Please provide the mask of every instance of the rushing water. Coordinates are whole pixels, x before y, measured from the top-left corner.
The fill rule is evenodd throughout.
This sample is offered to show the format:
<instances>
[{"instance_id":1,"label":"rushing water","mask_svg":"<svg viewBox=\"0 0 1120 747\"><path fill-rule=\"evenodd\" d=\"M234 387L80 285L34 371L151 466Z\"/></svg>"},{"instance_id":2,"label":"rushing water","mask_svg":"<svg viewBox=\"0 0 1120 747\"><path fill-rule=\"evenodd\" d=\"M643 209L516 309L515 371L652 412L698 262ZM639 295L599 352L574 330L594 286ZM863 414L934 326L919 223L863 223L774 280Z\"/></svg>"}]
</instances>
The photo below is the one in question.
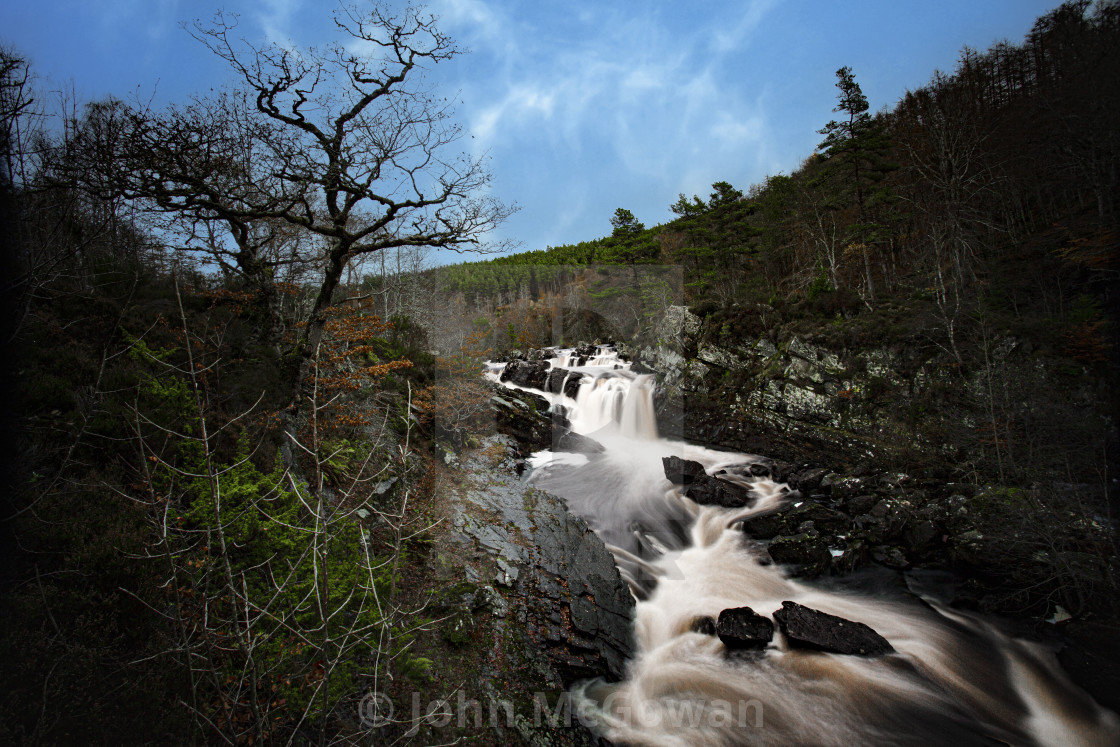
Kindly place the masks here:
<instances>
[{"instance_id":1,"label":"rushing water","mask_svg":"<svg viewBox=\"0 0 1120 747\"><path fill-rule=\"evenodd\" d=\"M574 693L580 709L618 743L660 745L994 745L1120 745L1120 721L1068 682L1051 653L1039 645L1006 637L983 620L895 589L850 591L799 582L768 561L764 548L739 530L737 522L788 501L786 486L750 474L749 465L760 457L711 450L658 437L652 402L653 377L631 373L610 348L603 347L581 368L571 350L558 351L551 364L587 374L574 400L564 395L536 392L567 408L574 430L604 444L605 452L591 455L539 452L532 457L532 483L561 497L605 540L636 599L636 654L622 683L587 682ZM877 657L848 656L789 648L778 631L765 649L747 654L729 652L717 637L689 631L695 618L746 605L767 616L788 600L870 626L891 643L896 653ZM675 455L702 463L707 472L749 486L757 498L748 510L696 505L664 477L661 457Z\"/></svg>"}]
</instances>

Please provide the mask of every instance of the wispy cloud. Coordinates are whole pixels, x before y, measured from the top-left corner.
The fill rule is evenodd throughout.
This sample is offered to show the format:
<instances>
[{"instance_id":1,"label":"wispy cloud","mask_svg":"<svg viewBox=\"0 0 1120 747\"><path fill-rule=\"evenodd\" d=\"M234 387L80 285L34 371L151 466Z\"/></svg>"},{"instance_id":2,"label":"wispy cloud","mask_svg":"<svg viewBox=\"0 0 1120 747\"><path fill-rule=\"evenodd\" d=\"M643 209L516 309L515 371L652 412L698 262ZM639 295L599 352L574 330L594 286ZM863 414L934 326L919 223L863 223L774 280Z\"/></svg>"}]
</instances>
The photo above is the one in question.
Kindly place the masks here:
<instances>
[{"instance_id":1,"label":"wispy cloud","mask_svg":"<svg viewBox=\"0 0 1120 747\"><path fill-rule=\"evenodd\" d=\"M303 0L263 0L263 7L255 14L255 18L260 25L266 38L270 43L282 46L287 46L292 36L290 25L293 17L300 8Z\"/></svg>"},{"instance_id":2,"label":"wispy cloud","mask_svg":"<svg viewBox=\"0 0 1120 747\"><path fill-rule=\"evenodd\" d=\"M534 14L532 22L518 15L518 5L478 0L440 0L433 7L443 27L474 50L456 83L463 88L463 114L476 151L492 153L500 181L504 172L512 184L524 185L526 168L548 184L560 209L535 224L550 223L549 231L561 236L566 228L588 223L587 211L604 211L603 200L643 200L652 194L664 202L664 213L638 216L649 223L663 220L677 191L706 194L712 181L739 181L739 174L773 161L772 139L763 89L741 73L741 58L779 0L760 0L734 8L733 24L724 12L685 34L669 13L603 3L584 6L578 12Z\"/></svg>"}]
</instances>

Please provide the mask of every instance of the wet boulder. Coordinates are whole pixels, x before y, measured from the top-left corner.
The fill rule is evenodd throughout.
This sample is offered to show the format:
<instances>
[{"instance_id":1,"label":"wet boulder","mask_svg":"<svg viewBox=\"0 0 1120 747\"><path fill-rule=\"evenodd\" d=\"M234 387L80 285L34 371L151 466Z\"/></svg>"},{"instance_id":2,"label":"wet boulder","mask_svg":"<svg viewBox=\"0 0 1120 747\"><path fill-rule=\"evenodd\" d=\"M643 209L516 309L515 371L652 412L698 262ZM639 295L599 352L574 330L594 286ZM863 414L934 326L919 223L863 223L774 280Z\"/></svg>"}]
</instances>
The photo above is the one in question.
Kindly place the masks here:
<instances>
[{"instance_id":1,"label":"wet boulder","mask_svg":"<svg viewBox=\"0 0 1120 747\"><path fill-rule=\"evenodd\" d=\"M523 455L552 446L553 418L548 412L549 404L543 397L528 392L504 389L497 390L491 400L496 428L499 433L510 436L518 443L519 449Z\"/></svg>"},{"instance_id":2,"label":"wet boulder","mask_svg":"<svg viewBox=\"0 0 1120 747\"><path fill-rule=\"evenodd\" d=\"M847 499L844 503L844 508L849 514L854 516L866 514L876 505L880 499L879 496L871 494L862 494Z\"/></svg>"},{"instance_id":3,"label":"wet boulder","mask_svg":"<svg viewBox=\"0 0 1120 747\"><path fill-rule=\"evenodd\" d=\"M779 509L765 513L753 516L742 522L742 530L749 536L759 539L771 539L784 531L787 526L786 516L787 510Z\"/></svg>"},{"instance_id":4,"label":"wet boulder","mask_svg":"<svg viewBox=\"0 0 1120 747\"><path fill-rule=\"evenodd\" d=\"M832 553L831 548L830 571L833 575L841 576L848 574L866 565L870 554L870 550L867 544L861 539L849 539L841 542L837 553Z\"/></svg>"},{"instance_id":5,"label":"wet boulder","mask_svg":"<svg viewBox=\"0 0 1120 747\"><path fill-rule=\"evenodd\" d=\"M851 527L851 520L847 515L823 505L809 501L801 501L800 505L788 504L776 511L753 517L743 522L743 531L754 538L768 539L780 534L797 533L798 528L810 521L817 531L826 534L836 534L845 532Z\"/></svg>"},{"instance_id":6,"label":"wet boulder","mask_svg":"<svg viewBox=\"0 0 1120 747\"><path fill-rule=\"evenodd\" d=\"M773 469L772 464L765 462L756 462L749 465L748 470L751 475L759 477L770 477Z\"/></svg>"},{"instance_id":7,"label":"wet boulder","mask_svg":"<svg viewBox=\"0 0 1120 747\"><path fill-rule=\"evenodd\" d=\"M508 382L521 386L545 391L545 384L550 364L546 361L540 361L532 362L514 359L509 361L499 378L503 382Z\"/></svg>"},{"instance_id":8,"label":"wet boulder","mask_svg":"<svg viewBox=\"0 0 1120 747\"><path fill-rule=\"evenodd\" d=\"M685 488L684 495L701 505L714 505L726 508L742 508L750 505L754 499L749 489L733 483L701 473L695 476L694 480Z\"/></svg>"},{"instance_id":9,"label":"wet boulder","mask_svg":"<svg viewBox=\"0 0 1120 747\"><path fill-rule=\"evenodd\" d=\"M853 497L865 492L864 481L858 477L846 477L828 481L822 479L821 488L828 487L832 496L841 499Z\"/></svg>"},{"instance_id":10,"label":"wet boulder","mask_svg":"<svg viewBox=\"0 0 1120 747\"><path fill-rule=\"evenodd\" d=\"M794 571L795 575L806 577L817 576L828 568L832 557L825 539L808 533L803 533L791 536L779 535L773 539L766 550L776 563L796 566Z\"/></svg>"},{"instance_id":11,"label":"wet boulder","mask_svg":"<svg viewBox=\"0 0 1120 747\"><path fill-rule=\"evenodd\" d=\"M937 547L941 544L942 531L931 521L915 521L905 527L902 535L904 543L909 555L919 558L929 554L931 550Z\"/></svg>"},{"instance_id":12,"label":"wet boulder","mask_svg":"<svg viewBox=\"0 0 1120 747\"><path fill-rule=\"evenodd\" d=\"M823 478L830 472L826 469L822 468L804 468L789 475L786 480L791 489L799 490L806 493L819 488Z\"/></svg>"},{"instance_id":13,"label":"wet boulder","mask_svg":"<svg viewBox=\"0 0 1120 747\"><path fill-rule=\"evenodd\" d=\"M568 369L560 368L551 368L546 372L544 390L553 393L560 393L564 386L565 380L571 373Z\"/></svg>"},{"instance_id":14,"label":"wet boulder","mask_svg":"<svg viewBox=\"0 0 1120 747\"><path fill-rule=\"evenodd\" d=\"M797 467L790 463L779 460L773 460L771 463L771 475L772 479L778 482L788 482L791 476L797 471Z\"/></svg>"},{"instance_id":15,"label":"wet boulder","mask_svg":"<svg viewBox=\"0 0 1120 747\"><path fill-rule=\"evenodd\" d=\"M902 548L895 546L884 546L876 546L871 549L873 559L878 563L888 568L899 570L906 570L910 565L905 552Z\"/></svg>"},{"instance_id":16,"label":"wet boulder","mask_svg":"<svg viewBox=\"0 0 1120 747\"><path fill-rule=\"evenodd\" d=\"M583 376L571 376L564 381L563 388L563 394L572 399L577 399L583 381L589 377Z\"/></svg>"},{"instance_id":17,"label":"wet boulder","mask_svg":"<svg viewBox=\"0 0 1120 747\"><path fill-rule=\"evenodd\" d=\"M717 633L716 620L709 616L697 616L691 621L689 627L690 632L699 633L703 635L715 636Z\"/></svg>"},{"instance_id":18,"label":"wet boulder","mask_svg":"<svg viewBox=\"0 0 1120 747\"><path fill-rule=\"evenodd\" d=\"M886 498L877 502L867 514L856 518L854 523L860 527L869 541L884 544L900 541L903 531L912 519L912 506L908 501L891 498Z\"/></svg>"},{"instance_id":19,"label":"wet boulder","mask_svg":"<svg viewBox=\"0 0 1120 747\"><path fill-rule=\"evenodd\" d=\"M791 601L782 601L782 608L774 612L773 616L791 646L848 655L877 656L893 652L893 648L888 641L869 626L806 607Z\"/></svg>"},{"instance_id":20,"label":"wet boulder","mask_svg":"<svg viewBox=\"0 0 1120 747\"><path fill-rule=\"evenodd\" d=\"M552 450L557 451L585 454L593 454L602 453L605 449L599 442L589 437L574 432L567 428L554 428Z\"/></svg>"},{"instance_id":21,"label":"wet boulder","mask_svg":"<svg viewBox=\"0 0 1120 747\"><path fill-rule=\"evenodd\" d=\"M759 648L766 646L773 637L773 622L768 618L757 613L749 607L742 607L722 610L715 624L715 632L723 643L730 649Z\"/></svg>"},{"instance_id":22,"label":"wet boulder","mask_svg":"<svg viewBox=\"0 0 1120 747\"><path fill-rule=\"evenodd\" d=\"M691 485L699 476L706 475L703 465L698 462L688 460L675 456L669 456L662 459L663 467L666 478L675 485Z\"/></svg>"}]
</instances>

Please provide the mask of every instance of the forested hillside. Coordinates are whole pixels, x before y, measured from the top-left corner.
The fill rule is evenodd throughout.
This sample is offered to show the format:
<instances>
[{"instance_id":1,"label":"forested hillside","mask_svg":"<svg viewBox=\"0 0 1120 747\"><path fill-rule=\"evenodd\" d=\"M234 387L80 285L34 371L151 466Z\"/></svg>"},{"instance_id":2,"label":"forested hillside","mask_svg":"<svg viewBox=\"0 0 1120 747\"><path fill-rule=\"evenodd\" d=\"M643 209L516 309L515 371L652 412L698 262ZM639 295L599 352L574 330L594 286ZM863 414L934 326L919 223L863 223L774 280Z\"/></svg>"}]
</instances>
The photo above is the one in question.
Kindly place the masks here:
<instances>
[{"instance_id":1,"label":"forested hillside","mask_svg":"<svg viewBox=\"0 0 1120 747\"><path fill-rule=\"evenodd\" d=\"M874 71L837 70L837 120L820 124L821 144L794 173L774 175L742 190L718 181L709 197L680 195L670 207L677 219L648 229L620 207L611 236L440 270L449 290L510 301L536 293L552 288L557 266L671 264L684 268L687 302L706 313L740 304L797 305L848 320L906 298L922 321L921 332L961 359L979 313L1000 324L1046 326L1048 343L1086 364L1102 362L1106 353L1104 321L1116 298L1107 291L1117 272L1118 107L1120 11L1111 3L1093 6L1086 0L1065 4L1040 19L1022 44L1002 43L984 52L965 48L955 72L935 74L929 83L873 115L857 79Z\"/></svg>"}]
</instances>

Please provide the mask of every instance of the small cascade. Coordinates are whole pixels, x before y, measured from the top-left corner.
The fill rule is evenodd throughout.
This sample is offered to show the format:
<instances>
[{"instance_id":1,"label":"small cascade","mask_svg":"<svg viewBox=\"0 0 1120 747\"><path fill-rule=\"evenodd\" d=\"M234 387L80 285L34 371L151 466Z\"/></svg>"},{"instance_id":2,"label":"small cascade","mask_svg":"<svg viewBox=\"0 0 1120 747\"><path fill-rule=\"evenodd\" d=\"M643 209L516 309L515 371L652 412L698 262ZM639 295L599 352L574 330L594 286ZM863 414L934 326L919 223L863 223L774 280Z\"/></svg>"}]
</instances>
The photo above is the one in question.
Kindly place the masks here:
<instances>
[{"instance_id":1,"label":"small cascade","mask_svg":"<svg viewBox=\"0 0 1120 747\"><path fill-rule=\"evenodd\" d=\"M571 419L574 430L582 434L592 434L605 429L626 437L646 439L656 439L658 435L653 403L653 375L623 375L612 372L585 379L581 385Z\"/></svg>"}]
</instances>

